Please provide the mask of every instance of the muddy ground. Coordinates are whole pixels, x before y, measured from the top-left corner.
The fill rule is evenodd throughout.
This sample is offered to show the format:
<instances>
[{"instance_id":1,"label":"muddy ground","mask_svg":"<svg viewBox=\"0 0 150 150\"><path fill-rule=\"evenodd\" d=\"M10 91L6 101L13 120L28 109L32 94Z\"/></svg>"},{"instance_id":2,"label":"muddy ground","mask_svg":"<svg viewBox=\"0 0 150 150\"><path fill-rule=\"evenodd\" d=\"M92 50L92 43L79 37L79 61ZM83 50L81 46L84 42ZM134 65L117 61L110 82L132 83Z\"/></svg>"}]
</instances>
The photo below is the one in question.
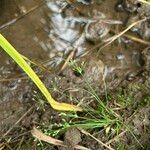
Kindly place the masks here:
<instances>
[{"instance_id":1,"label":"muddy ground","mask_svg":"<svg viewBox=\"0 0 150 150\"><path fill-rule=\"evenodd\" d=\"M84 129L99 140L107 144L113 149L125 150L132 149L141 149L150 150L150 18L150 6L136 0L83 0L79 1L75 0L13 0L0 0L0 33L4 35L20 53L36 63L36 66L30 63L32 67L40 77L52 94L54 98L61 102L65 102L73 104L77 104L81 103L95 109L96 110L98 105L95 99L91 93L92 89L101 100L120 117L124 125L128 125L128 129L123 126L116 133L114 125ZM51 150L64 149L72 150L76 144L81 145L93 150L105 149L109 149L104 146L94 139L82 133L76 127L66 128L58 134L50 132L58 129L58 125L64 123L64 119L60 114L62 113L53 110L35 86L15 63L12 59L8 57L2 49L0 51L0 131L0 149L15 149L19 150L30 149L47 149ZM31 134L32 127L37 127L47 134L64 141L68 148L37 141ZM120 33L132 24L140 20L143 20L135 25L124 34L113 41L111 37ZM76 113L80 116L90 117L86 111L82 113ZM64 62L70 58L74 59L69 64ZM80 66L81 72L77 70L76 66ZM67 123L71 120L65 119ZM121 134L118 138L115 137Z\"/></svg>"}]
</instances>

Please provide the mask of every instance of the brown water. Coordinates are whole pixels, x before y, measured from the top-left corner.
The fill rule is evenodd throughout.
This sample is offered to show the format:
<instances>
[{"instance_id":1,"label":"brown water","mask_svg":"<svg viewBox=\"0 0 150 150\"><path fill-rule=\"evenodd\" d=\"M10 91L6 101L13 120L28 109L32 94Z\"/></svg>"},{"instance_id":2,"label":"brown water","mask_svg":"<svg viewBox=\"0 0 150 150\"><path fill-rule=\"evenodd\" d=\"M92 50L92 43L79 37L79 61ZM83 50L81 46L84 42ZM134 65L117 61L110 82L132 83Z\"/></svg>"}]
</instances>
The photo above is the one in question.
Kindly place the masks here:
<instances>
[{"instance_id":1,"label":"brown water","mask_svg":"<svg viewBox=\"0 0 150 150\"><path fill-rule=\"evenodd\" d=\"M86 27L89 22L94 18L99 17L101 12L106 15L106 19L112 19L124 22L126 18L126 14L122 14L118 13L112 9L110 11L109 6L117 4L114 2L104 2L99 4L95 4L89 5L78 4L75 8L82 9L83 13L82 15L73 8L69 7L70 8L64 10L63 9L66 4L64 1L49 1L45 2L38 0L30 1L30 5L28 1L19 1L19 0L14 3L11 1L1 1L2 11L1 15L0 24L1 32L14 46L20 53L32 59L37 60L41 62L47 60L48 60L47 65L52 66L56 66L61 63L67 54L75 48L76 50L76 56L78 57L82 55L95 46L98 42L93 44L86 39ZM129 40L124 41L128 44L124 44L120 38L116 43L102 50L102 52L97 56L103 61L107 68L110 68L108 72L112 72L112 70L118 70L135 69L141 67L140 56L141 46L136 44ZM119 28L114 30L118 30L123 27L120 25L115 26L111 24L112 28ZM4 58L2 50L0 55L2 62L6 63ZM60 13L62 9L64 13ZM123 21L121 16L124 16ZM90 59L95 59L94 57Z\"/></svg>"}]
</instances>

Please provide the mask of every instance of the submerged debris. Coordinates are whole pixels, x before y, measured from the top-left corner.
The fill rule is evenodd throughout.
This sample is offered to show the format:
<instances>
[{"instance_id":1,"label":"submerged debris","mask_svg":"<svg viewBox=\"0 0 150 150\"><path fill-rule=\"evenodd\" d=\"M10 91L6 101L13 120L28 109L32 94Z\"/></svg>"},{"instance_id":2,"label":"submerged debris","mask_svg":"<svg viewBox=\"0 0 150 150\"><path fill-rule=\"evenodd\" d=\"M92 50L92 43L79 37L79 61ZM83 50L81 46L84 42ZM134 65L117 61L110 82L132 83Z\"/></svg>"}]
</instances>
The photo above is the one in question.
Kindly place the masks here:
<instances>
[{"instance_id":1,"label":"submerged debris","mask_svg":"<svg viewBox=\"0 0 150 150\"><path fill-rule=\"evenodd\" d=\"M67 146L67 148L61 148L61 150L74 150L75 146L80 142L81 142L81 134L79 130L77 128L73 127L74 128L70 128L66 131L64 139L64 144L68 145Z\"/></svg>"}]
</instances>

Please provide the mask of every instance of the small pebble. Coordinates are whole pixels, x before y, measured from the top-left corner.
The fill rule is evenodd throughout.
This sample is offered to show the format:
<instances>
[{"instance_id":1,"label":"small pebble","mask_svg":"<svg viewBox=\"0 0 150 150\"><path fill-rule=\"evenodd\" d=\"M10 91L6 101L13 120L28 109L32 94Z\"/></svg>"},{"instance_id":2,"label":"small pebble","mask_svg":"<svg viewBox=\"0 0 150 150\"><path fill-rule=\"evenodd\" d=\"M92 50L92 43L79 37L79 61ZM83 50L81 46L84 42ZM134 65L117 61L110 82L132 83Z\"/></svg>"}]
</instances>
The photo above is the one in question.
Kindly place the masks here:
<instances>
[{"instance_id":1,"label":"small pebble","mask_svg":"<svg viewBox=\"0 0 150 150\"><path fill-rule=\"evenodd\" d=\"M124 10L123 5L119 3L119 4L116 5L116 11L123 12Z\"/></svg>"},{"instance_id":2,"label":"small pebble","mask_svg":"<svg viewBox=\"0 0 150 150\"><path fill-rule=\"evenodd\" d=\"M119 60L123 60L125 57L122 53L118 53L117 56L118 61Z\"/></svg>"}]
</instances>

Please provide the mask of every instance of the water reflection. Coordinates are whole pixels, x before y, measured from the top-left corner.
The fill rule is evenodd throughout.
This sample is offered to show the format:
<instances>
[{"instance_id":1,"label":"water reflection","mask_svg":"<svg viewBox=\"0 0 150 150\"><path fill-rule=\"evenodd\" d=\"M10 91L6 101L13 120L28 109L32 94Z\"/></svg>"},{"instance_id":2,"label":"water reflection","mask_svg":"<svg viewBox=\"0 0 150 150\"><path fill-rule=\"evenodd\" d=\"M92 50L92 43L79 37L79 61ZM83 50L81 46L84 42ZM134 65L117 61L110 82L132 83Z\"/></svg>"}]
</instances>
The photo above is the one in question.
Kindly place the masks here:
<instances>
[{"instance_id":1,"label":"water reflection","mask_svg":"<svg viewBox=\"0 0 150 150\"><path fill-rule=\"evenodd\" d=\"M68 6L65 0L47 0L45 4L41 5L39 8L28 14L18 21L14 23L4 30L3 29L3 33L6 34L15 47L22 53L32 58L37 58L41 60L48 59L47 66L51 67L55 67L63 61L70 52L74 49L76 49L76 57L78 57L90 50L97 44L98 44L102 41L98 41L98 43L94 43L90 42L86 39L85 32L86 26L89 22L93 22L92 18L96 19L103 14L107 15L111 19L114 18L115 14L114 11L106 12L102 12L105 11L104 7L102 9L101 5L92 3L91 7L85 7L84 10L85 14L83 15L76 11L74 7ZM114 70L121 69L122 72L127 69L131 70L136 68L141 67L140 60L140 54L139 50L138 45L135 46L131 41L127 43L127 40L122 41L117 43L118 45L106 47L101 54L95 56L102 60L104 64L110 68L108 72L111 73L116 71ZM29 10L23 1L21 1L17 4L23 6L27 11ZM104 6L107 7L109 7L106 2L105 2ZM82 4L80 7L85 5L88 6L90 5ZM95 59L94 56L90 59ZM7 21L10 22L14 19ZM97 29L98 25L94 28ZM91 50L91 55L93 52ZM114 16L111 18L110 17L110 16ZM30 20L30 24L28 23Z\"/></svg>"}]
</instances>

